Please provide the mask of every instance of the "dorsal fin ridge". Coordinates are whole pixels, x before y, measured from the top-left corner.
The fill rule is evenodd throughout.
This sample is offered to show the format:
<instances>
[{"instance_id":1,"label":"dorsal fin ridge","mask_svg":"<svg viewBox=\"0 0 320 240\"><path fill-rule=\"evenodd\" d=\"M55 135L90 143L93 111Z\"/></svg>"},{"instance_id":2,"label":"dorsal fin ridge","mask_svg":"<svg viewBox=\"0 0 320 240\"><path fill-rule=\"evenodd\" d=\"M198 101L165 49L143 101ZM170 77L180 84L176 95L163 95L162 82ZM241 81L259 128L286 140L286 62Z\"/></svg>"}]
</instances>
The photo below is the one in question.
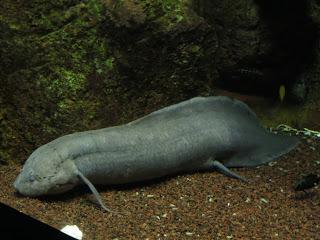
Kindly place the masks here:
<instances>
[{"instance_id":1,"label":"dorsal fin ridge","mask_svg":"<svg viewBox=\"0 0 320 240\"><path fill-rule=\"evenodd\" d=\"M254 118L257 118L256 114L253 111L247 104L241 101L234 98L227 97L223 96L218 96L222 99L221 100L227 101L225 102L230 101L230 103L237 107L238 110L242 110L243 111L249 115L250 115Z\"/></svg>"},{"instance_id":2,"label":"dorsal fin ridge","mask_svg":"<svg viewBox=\"0 0 320 240\"><path fill-rule=\"evenodd\" d=\"M163 116L171 113L176 114L181 113L181 111L184 111L189 108L197 106L200 108L201 107L209 104L213 109L218 109L220 108L227 111L228 109L232 108L236 111L242 112L249 116L250 116L254 119L257 119L256 114L250 109L248 105L236 99L225 96L212 96L208 97L195 97L185 101L172 105L163 108L153 112L141 118L135 120L127 124L130 125L135 124L143 120L154 118L161 118L166 116Z\"/></svg>"}]
</instances>

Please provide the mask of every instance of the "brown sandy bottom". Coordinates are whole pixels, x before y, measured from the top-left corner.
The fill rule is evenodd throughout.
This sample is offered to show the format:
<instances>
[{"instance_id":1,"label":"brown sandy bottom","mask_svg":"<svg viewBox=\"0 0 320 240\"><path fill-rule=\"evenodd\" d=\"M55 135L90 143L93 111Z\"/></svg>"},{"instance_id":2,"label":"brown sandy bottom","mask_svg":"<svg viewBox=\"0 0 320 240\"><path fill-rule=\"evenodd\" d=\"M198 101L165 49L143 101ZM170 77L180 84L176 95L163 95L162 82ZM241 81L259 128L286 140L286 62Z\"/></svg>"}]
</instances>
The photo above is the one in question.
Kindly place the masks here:
<instances>
[{"instance_id":1,"label":"brown sandy bottom","mask_svg":"<svg viewBox=\"0 0 320 240\"><path fill-rule=\"evenodd\" d=\"M320 140L305 140L294 150L280 159L277 163L250 169L236 169L235 171L250 180L249 185L227 177L215 172L190 174L178 176L147 184L141 184L128 187L112 188L99 188L103 199L106 205L113 210L123 212L129 212L129 215L117 215L104 212L92 202L91 194L81 188L58 197L37 199L18 197L14 192L12 184L21 167L13 164L0 167L0 178L1 186L0 201L17 209L56 228L60 229L66 225L77 225L83 233L85 240L104 239L120 240L125 239L290 239L320 239L320 191L316 186L309 195L294 192L292 188L293 184L302 174L314 172L320 173Z\"/></svg>"}]
</instances>

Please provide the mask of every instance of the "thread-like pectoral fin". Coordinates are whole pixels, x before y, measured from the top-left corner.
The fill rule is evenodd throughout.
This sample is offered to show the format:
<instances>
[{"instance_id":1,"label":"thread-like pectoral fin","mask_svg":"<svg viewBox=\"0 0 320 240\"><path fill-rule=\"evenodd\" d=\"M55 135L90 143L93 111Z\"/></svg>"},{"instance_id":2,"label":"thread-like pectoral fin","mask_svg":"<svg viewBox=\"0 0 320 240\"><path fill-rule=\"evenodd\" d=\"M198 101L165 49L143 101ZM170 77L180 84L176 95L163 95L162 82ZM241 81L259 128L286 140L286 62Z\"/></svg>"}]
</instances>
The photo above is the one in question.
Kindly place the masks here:
<instances>
[{"instance_id":1,"label":"thread-like pectoral fin","mask_svg":"<svg viewBox=\"0 0 320 240\"><path fill-rule=\"evenodd\" d=\"M105 206L102 200L100 195L92 183L78 170L77 169L77 174L84 182L90 189L98 202L103 209L108 212L119 214L118 212L115 212Z\"/></svg>"},{"instance_id":2,"label":"thread-like pectoral fin","mask_svg":"<svg viewBox=\"0 0 320 240\"><path fill-rule=\"evenodd\" d=\"M212 167L213 167L218 171L223 174L229 177L241 180L242 181L247 182L249 181L245 178L235 173L223 165L223 164L216 160L212 161Z\"/></svg>"}]
</instances>

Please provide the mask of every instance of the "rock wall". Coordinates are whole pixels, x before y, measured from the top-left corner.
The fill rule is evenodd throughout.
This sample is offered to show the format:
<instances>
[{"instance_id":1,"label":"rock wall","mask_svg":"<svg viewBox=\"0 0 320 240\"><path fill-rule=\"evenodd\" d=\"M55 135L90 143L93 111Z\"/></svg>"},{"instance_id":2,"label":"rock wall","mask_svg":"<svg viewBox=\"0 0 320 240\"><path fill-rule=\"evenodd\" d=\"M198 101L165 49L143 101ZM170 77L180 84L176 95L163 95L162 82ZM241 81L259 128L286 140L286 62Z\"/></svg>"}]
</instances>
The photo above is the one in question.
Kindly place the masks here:
<instances>
[{"instance_id":1,"label":"rock wall","mask_svg":"<svg viewBox=\"0 0 320 240\"><path fill-rule=\"evenodd\" d=\"M10 160L23 162L28 154L37 147L57 137L71 132L99 128L124 123L164 106L200 95L213 95L216 87L227 83L230 78L232 86L239 90L254 86L253 91L270 88L272 95L279 84L296 83L298 79L309 79L308 82L317 82L317 71L318 43L317 34L319 23L318 5L314 0L308 4L283 2L292 6L291 14L282 14L287 5L274 6L260 1L245 0L236 1L172 0L85 0L71 0L46 1L40 0L18 1L2 0L0 4L0 129L0 158L4 163ZM275 19L271 18L270 11L278 8ZM279 69L298 69L295 73L285 70L279 74ZM289 32L290 38L281 38L281 34ZM297 50L299 44L304 46L303 51ZM292 17L297 15L301 10L300 18ZM292 58L294 63L286 65ZM234 83L240 79L241 85ZM303 40L306 35L309 42ZM300 30L295 32L298 25Z\"/></svg>"}]
</instances>

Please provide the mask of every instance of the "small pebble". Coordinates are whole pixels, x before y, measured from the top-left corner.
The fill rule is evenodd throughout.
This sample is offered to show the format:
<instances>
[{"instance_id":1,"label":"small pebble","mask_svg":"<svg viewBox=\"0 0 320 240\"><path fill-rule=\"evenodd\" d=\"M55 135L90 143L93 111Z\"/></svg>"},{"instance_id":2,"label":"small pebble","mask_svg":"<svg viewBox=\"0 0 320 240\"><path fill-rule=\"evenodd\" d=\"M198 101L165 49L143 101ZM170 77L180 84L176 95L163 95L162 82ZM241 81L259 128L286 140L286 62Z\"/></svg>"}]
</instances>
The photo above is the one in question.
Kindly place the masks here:
<instances>
[{"instance_id":1,"label":"small pebble","mask_svg":"<svg viewBox=\"0 0 320 240\"><path fill-rule=\"evenodd\" d=\"M208 203L209 202L213 202L214 200L213 195L208 195L207 198Z\"/></svg>"},{"instance_id":2,"label":"small pebble","mask_svg":"<svg viewBox=\"0 0 320 240\"><path fill-rule=\"evenodd\" d=\"M273 161L275 162L269 162L268 164L269 166L273 166L277 164L277 162Z\"/></svg>"},{"instance_id":3,"label":"small pebble","mask_svg":"<svg viewBox=\"0 0 320 240\"><path fill-rule=\"evenodd\" d=\"M280 167L278 169L283 172L289 172L289 170L284 169Z\"/></svg>"}]
</instances>

